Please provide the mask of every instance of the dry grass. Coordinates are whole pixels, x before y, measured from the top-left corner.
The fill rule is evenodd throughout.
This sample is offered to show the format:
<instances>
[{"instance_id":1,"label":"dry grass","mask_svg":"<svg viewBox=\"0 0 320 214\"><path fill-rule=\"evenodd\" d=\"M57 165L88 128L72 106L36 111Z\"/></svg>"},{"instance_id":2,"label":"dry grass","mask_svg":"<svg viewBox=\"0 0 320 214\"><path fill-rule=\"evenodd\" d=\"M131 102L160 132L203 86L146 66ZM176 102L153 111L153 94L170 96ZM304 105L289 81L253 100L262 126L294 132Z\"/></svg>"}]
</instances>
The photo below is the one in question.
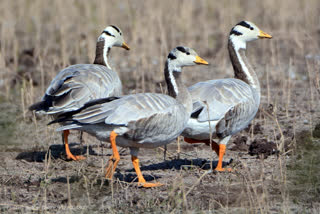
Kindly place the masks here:
<instances>
[{"instance_id":1,"label":"dry grass","mask_svg":"<svg viewBox=\"0 0 320 214\"><path fill-rule=\"evenodd\" d=\"M311 133L319 119L319 99L320 31L320 22L319 18L320 4L318 0L301 1L297 0L242 1L204 1L135 0L131 1L101 0L90 1L80 0L64 1L60 0L52 1L32 0L20 1L2 0L0 6L0 117L2 162L1 185L1 211L15 211L19 210L49 212L103 211L128 213L141 211L148 212L222 212L264 213L281 212L319 212L319 201L312 197L309 201L301 200L291 192L290 187L295 170L286 170L292 158L289 154L297 153L297 134L304 130ZM167 156L170 161L162 166L162 150L148 151L142 159L146 163L160 167L161 172L146 167L144 171L148 177L154 176L168 185L158 190L148 190L138 189L129 184L134 180L127 152L123 152L123 162L116 182L109 183L103 179L103 167L107 159L105 150L96 140L86 136L86 142L96 146L93 151L103 156L89 156L87 161L74 163L62 161L58 154L52 157L43 158L50 145L59 145L61 140L54 128L45 126L48 118L38 118L27 111L27 107L41 97L52 78L65 66L77 63L92 63L94 56L96 38L104 27L113 23L122 29L126 41L131 47L129 53L115 47L112 52L112 64L122 78L125 93L148 92L160 92L163 85L163 64L169 50L178 45L190 46L211 64L208 68L198 67L185 69L184 77L188 85L202 80L234 76L227 51L227 36L231 28L242 19L251 21L273 36L272 40L258 41L248 45L247 55L258 73L262 89L262 99L261 110L252 125L261 124L264 128L263 133L257 134L252 129L243 133L251 143L255 138L264 138L277 144L280 154L261 161L242 152L229 152L226 158L235 158L234 167L239 170L233 174L217 174L199 170L203 159L207 160L212 153L203 147L182 146L180 155L181 159L175 159L177 146L173 143L169 146ZM319 180L315 178L308 187L317 196ZM36 156L29 158L15 159L22 151ZM169 168L179 165L183 170ZM78 142L77 137L72 140Z\"/></svg>"}]
</instances>

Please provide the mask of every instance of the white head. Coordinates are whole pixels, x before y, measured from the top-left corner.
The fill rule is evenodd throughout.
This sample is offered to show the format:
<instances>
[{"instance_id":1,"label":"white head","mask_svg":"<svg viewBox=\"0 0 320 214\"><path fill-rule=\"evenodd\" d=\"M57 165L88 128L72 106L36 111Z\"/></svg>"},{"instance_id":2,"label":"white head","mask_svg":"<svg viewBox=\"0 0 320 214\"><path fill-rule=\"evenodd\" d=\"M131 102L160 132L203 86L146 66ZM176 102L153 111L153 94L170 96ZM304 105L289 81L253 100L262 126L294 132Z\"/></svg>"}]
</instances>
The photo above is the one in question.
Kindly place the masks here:
<instances>
[{"instance_id":1,"label":"white head","mask_svg":"<svg viewBox=\"0 0 320 214\"><path fill-rule=\"evenodd\" d=\"M96 55L95 59L94 64L98 64L107 66L110 70L111 68L108 63L108 55L110 51L113 46L121 47L127 50L130 50L129 46L125 43L122 34L121 30L115 26L111 25L107 27L106 27L98 38L97 40L96 51Z\"/></svg>"},{"instance_id":2,"label":"white head","mask_svg":"<svg viewBox=\"0 0 320 214\"><path fill-rule=\"evenodd\" d=\"M165 78L167 83L169 95L176 98L179 93L177 81L181 73L182 67L186 66L190 66L198 64L202 64L207 65L209 64L205 60L198 56L196 52L192 49L187 47L179 46L175 48L169 53L169 54L167 58L165 72Z\"/></svg>"},{"instance_id":3,"label":"white head","mask_svg":"<svg viewBox=\"0 0 320 214\"><path fill-rule=\"evenodd\" d=\"M233 43L236 50L242 49L246 49L246 42L248 42L261 38L272 38L272 36L266 33L259 29L256 25L251 22L247 21L242 21L233 27L230 33L229 38Z\"/></svg>"},{"instance_id":4,"label":"white head","mask_svg":"<svg viewBox=\"0 0 320 214\"><path fill-rule=\"evenodd\" d=\"M208 62L207 62L200 57L198 55L193 49L187 47L179 46L178 46L171 51L168 56L167 61L173 69L177 71L181 71L181 68L185 66L189 66L199 64L203 64L208 65Z\"/></svg>"},{"instance_id":5,"label":"white head","mask_svg":"<svg viewBox=\"0 0 320 214\"><path fill-rule=\"evenodd\" d=\"M111 47L114 46L121 47L127 50L131 49L129 47L124 41L121 30L117 27L113 25L109 25L111 26L106 27L98 38L97 41L98 42L103 41L105 42L105 46Z\"/></svg>"}]
</instances>

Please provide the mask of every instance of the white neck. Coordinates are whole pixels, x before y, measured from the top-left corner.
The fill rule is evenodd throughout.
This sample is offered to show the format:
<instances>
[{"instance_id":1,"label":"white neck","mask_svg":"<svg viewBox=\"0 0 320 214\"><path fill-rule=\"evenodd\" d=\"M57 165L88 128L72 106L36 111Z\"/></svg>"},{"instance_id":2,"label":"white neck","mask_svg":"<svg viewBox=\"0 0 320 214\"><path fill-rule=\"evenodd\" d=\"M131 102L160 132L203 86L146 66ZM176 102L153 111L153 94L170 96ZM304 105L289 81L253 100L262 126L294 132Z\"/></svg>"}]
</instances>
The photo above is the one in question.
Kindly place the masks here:
<instances>
[{"instance_id":1,"label":"white neck","mask_svg":"<svg viewBox=\"0 0 320 214\"><path fill-rule=\"evenodd\" d=\"M174 72L179 72L180 75L181 73L181 67L176 66L174 63L169 63L171 62L167 61L167 70L169 77L170 82L172 86L173 91L172 91L175 95L175 97L177 97L179 93L179 89L177 83L176 77L174 76ZM169 93L171 93L170 91Z\"/></svg>"},{"instance_id":2,"label":"white neck","mask_svg":"<svg viewBox=\"0 0 320 214\"><path fill-rule=\"evenodd\" d=\"M166 63L165 70L165 77L168 89L168 91L169 95L173 97L179 102L186 108L187 112L191 114L192 106L192 98L187 88L183 83L181 77L181 70L182 70L181 66L177 66L172 62L168 59Z\"/></svg>"},{"instance_id":3,"label":"white neck","mask_svg":"<svg viewBox=\"0 0 320 214\"><path fill-rule=\"evenodd\" d=\"M106 65L109 69L111 69L110 65L108 63L108 55L110 52L112 45L108 40L105 40L105 42L103 50L103 58Z\"/></svg>"},{"instance_id":4,"label":"white neck","mask_svg":"<svg viewBox=\"0 0 320 214\"><path fill-rule=\"evenodd\" d=\"M228 45L230 57L234 69L235 75L235 77L242 80L248 84L253 88L260 94L260 86L258 78L256 74L247 59L245 55L246 46L246 42L242 41L234 36L230 36Z\"/></svg>"},{"instance_id":5,"label":"white neck","mask_svg":"<svg viewBox=\"0 0 320 214\"><path fill-rule=\"evenodd\" d=\"M95 59L94 64L98 64L103 65L111 69L110 65L108 63L108 56L110 52L111 48L113 45L113 43L112 43L106 39L107 40L98 40L96 47L96 55Z\"/></svg>"}]
</instances>

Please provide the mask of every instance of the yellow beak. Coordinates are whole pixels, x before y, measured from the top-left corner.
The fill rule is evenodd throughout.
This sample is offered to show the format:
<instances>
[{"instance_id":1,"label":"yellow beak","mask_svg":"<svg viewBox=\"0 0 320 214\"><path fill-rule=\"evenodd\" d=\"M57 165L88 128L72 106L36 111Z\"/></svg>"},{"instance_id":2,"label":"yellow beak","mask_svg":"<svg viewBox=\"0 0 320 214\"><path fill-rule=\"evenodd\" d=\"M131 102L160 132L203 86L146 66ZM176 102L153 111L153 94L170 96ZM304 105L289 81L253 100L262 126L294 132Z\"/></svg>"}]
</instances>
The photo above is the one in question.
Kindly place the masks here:
<instances>
[{"instance_id":1,"label":"yellow beak","mask_svg":"<svg viewBox=\"0 0 320 214\"><path fill-rule=\"evenodd\" d=\"M257 37L262 38L266 38L271 39L272 37L272 36L266 33L261 30L259 32L259 36Z\"/></svg>"},{"instance_id":2,"label":"yellow beak","mask_svg":"<svg viewBox=\"0 0 320 214\"><path fill-rule=\"evenodd\" d=\"M196 56L196 61L195 59L194 63L208 65L209 63L200 57L198 56Z\"/></svg>"},{"instance_id":3,"label":"yellow beak","mask_svg":"<svg viewBox=\"0 0 320 214\"><path fill-rule=\"evenodd\" d=\"M127 50L130 50L130 47L124 42L123 42L121 47Z\"/></svg>"}]
</instances>

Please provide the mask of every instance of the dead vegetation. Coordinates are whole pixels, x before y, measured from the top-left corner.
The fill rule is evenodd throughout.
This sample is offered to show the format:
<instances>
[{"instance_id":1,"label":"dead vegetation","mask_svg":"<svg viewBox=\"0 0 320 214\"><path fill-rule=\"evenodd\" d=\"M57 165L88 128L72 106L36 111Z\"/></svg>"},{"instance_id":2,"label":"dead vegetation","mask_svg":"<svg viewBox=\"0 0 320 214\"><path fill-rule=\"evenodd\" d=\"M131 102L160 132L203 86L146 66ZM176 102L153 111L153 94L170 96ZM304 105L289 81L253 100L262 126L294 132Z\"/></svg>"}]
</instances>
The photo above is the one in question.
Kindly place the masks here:
<instances>
[{"instance_id":1,"label":"dead vegetation","mask_svg":"<svg viewBox=\"0 0 320 214\"><path fill-rule=\"evenodd\" d=\"M49 2L38 0L15 1L3 0L0 5L0 143L1 150L0 161L0 212L47 212L51 213L78 212L84 213L93 212L126 213L154 212L175 213L212 213L292 213L320 213L319 169L319 140L315 138L319 136L319 107L320 29L319 17L320 5L319 0L299 1L275 1L230 1L172 1L140 0L128 1L104 0L86 1L64 1L60 0ZM211 173L210 168L216 164L216 156L204 145L189 145L180 140L169 145L164 159L163 149L145 150L141 156L141 168L147 180L159 181L167 185L156 189L140 189L135 186L135 176L127 149L121 150L121 159L113 183L104 179L104 167L111 152L109 146L85 135L85 145L80 145L76 131L72 136L72 152L87 154L87 160L79 162L65 162L60 133L55 133L55 127L46 127L49 118L31 114L27 109L29 105L40 99L52 78L64 67L76 63L92 63L94 56L96 38L105 26L114 24L120 27L131 49L128 53L114 47L111 54L113 67L118 71L123 82L125 93L150 92L160 92L165 89L163 78L163 64L168 51L179 44L192 47L211 64L208 68L197 67L186 70L185 80L189 85L202 80L234 76L227 50L227 36L232 26L243 19L251 21L273 36L273 40L252 42L248 46L247 56L257 71L262 89L262 101L260 109L250 128L242 132L229 143L225 161L236 170L232 173ZM266 145L272 141L273 148L266 146L268 156L259 154L249 155L250 147L260 143Z\"/></svg>"}]
</instances>

